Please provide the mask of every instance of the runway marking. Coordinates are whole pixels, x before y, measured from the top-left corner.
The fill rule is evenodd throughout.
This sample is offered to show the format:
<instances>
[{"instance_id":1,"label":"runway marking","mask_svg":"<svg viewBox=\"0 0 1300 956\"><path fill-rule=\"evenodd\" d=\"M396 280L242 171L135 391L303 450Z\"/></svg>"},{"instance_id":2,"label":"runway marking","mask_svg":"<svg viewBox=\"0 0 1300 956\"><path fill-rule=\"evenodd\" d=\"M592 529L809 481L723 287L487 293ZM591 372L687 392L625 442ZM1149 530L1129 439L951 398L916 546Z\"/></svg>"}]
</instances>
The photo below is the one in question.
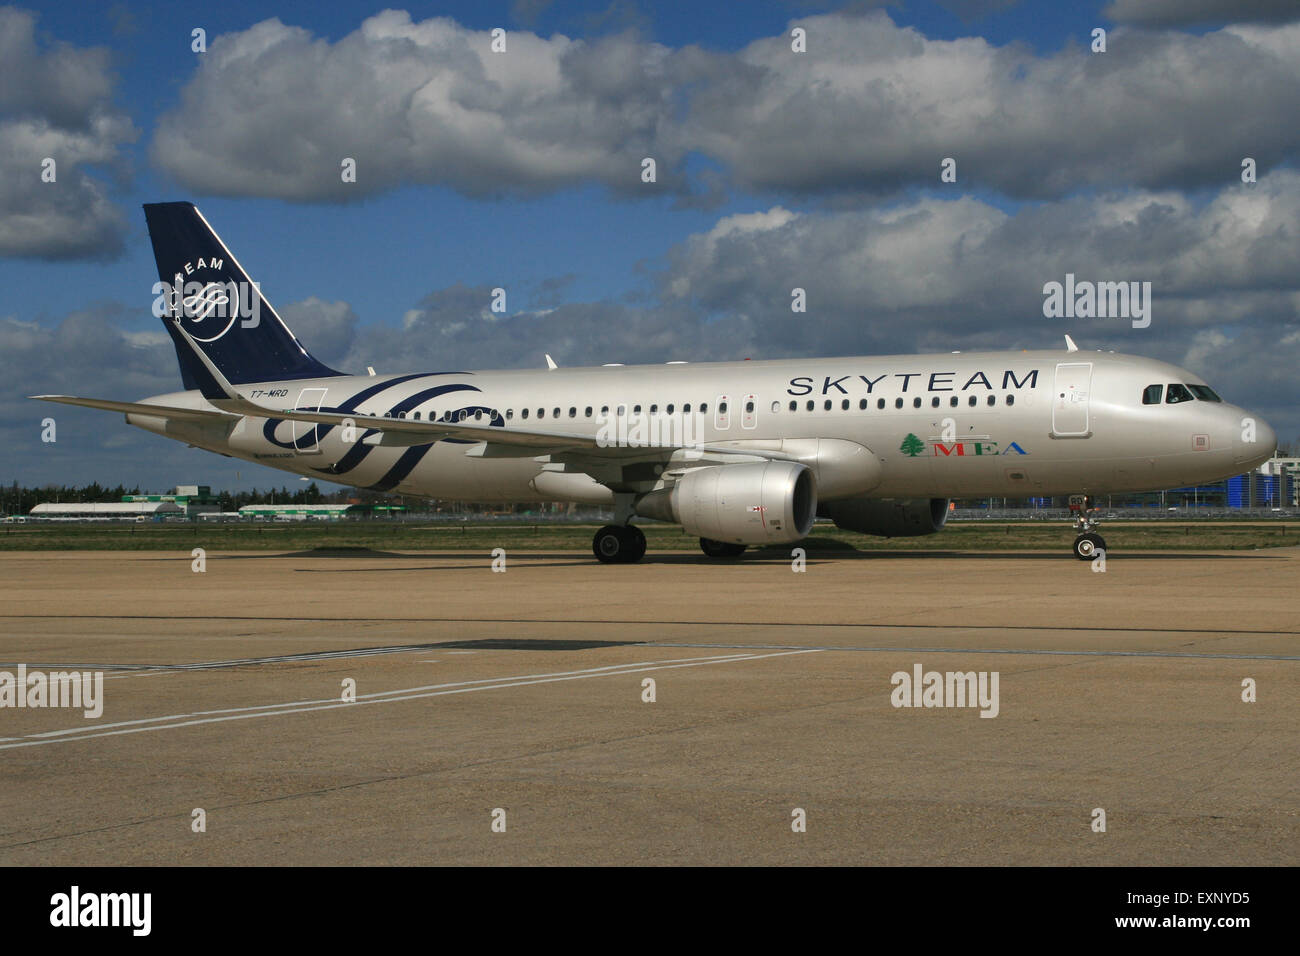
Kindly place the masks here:
<instances>
[{"instance_id":1,"label":"runway marking","mask_svg":"<svg viewBox=\"0 0 1300 956\"><path fill-rule=\"evenodd\" d=\"M485 679L431 685L358 695L356 702L345 702L336 698L299 701L169 715L100 725L96 730L88 732L85 727L73 728L29 734L0 744L0 750L77 741L103 737L174 729L236 720L285 715L382 703L391 703L473 692L612 676L620 676L651 671L747 661L820 652L819 649L797 649L764 654L737 654L608 665L580 670Z\"/></svg>"}]
</instances>

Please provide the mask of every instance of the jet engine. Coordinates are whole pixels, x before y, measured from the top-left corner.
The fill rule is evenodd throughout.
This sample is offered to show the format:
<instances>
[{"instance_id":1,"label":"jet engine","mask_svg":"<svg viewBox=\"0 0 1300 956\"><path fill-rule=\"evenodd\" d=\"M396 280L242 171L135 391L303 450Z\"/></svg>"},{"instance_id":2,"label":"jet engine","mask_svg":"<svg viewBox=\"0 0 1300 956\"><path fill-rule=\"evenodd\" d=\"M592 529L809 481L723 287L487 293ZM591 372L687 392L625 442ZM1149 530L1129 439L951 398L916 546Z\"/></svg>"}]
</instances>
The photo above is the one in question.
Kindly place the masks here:
<instances>
[{"instance_id":1,"label":"jet engine","mask_svg":"<svg viewBox=\"0 0 1300 956\"><path fill-rule=\"evenodd\" d=\"M671 487L650 492L636 502L636 512L641 515L680 524L687 533L714 541L750 545L789 543L805 538L811 529L817 512L816 484L812 471L805 465L788 461L770 461L758 463L701 467L687 472Z\"/></svg>"},{"instance_id":2,"label":"jet engine","mask_svg":"<svg viewBox=\"0 0 1300 956\"><path fill-rule=\"evenodd\" d=\"M871 499L859 498L822 502L818 512L819 516L831 518L838 528L870 535L889 537L906 537L932 534L942 529L947 518L949 501L943 498L895 499Z\"/></svg>"}]
</instances>

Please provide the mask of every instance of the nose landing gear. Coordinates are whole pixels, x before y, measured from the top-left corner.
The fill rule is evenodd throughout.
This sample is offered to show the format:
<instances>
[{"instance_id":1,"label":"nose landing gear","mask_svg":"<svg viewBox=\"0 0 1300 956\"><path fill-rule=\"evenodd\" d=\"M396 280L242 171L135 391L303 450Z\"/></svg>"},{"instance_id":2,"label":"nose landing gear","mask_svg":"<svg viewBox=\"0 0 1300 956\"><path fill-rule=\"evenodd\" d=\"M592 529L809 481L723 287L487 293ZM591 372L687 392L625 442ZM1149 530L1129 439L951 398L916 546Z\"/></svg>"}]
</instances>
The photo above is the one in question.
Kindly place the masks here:
<instances>
[{"instance_id":1,"label":"nose landing gear","mask_svg":"<svg viewBox=\"0 0 1300 956\"><path fill-rule=\"evenodd\" d=\"M1070 496L1070 510L1075 513L1074 528L1078 533L1074 541L1073 550L1076 557L1081 560L1090 561L1100 552L1106 552L1105 540L1094 531L1100 523L1091 516L1091 500L1089 496Z\"/></svg>"}]
</instances>

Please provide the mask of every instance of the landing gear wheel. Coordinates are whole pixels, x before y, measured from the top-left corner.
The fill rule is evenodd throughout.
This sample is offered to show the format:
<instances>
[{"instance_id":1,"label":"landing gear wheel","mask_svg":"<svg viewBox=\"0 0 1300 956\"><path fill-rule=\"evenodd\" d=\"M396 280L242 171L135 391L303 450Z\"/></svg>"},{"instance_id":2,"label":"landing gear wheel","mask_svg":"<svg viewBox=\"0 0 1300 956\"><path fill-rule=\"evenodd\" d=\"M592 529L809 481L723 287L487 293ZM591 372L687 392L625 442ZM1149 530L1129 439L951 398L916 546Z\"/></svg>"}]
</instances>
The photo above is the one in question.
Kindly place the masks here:
<instances>
[{"instance_id":1,"label":"landing gear wheel","mask_svg":"<svg viewBox=\"0 0 1300 956\"><path fill-rule=\"evenodd\" d=\"M644 534L638 527L628 525L624 527L624 531L629 537L629 551L627 559L627 563L635 563L643 558L647 549L647 542Z\"/></svg>"},{"instance_id":2,"label":"landing gear wheel","mask_svg":"<svg viewBox=\"0 0 1300 956\"><path fill-rule=\"evenodd\" d=\"M611 526L603 527L597 531L593 539L593 555L603 563L632 563L641 559L646 551L646 542L644 534L634 526Z\"/></svg>"},{"instance_id":3,"label":"landing gear wheel","mask_svg":"<svg viewBox=\"0 0 1300 956\"><path fill-rule=\"evenodd\" d=\"M1104 539L1098 534L1089 532L1078 536L1074 543L1074 554L1078 559L1088 561L1092 560L1098 552L1104 552L1106 548Z\"/></svg>"},{"instance_id":4,"label":"landing gear wheel","mask_svg":"<svg viewBox=\"0 0 1300 956\"><path fill-rule=\"evenodd\" d=\"M730 558L739 557L746 549L746 545L722 542L706 538L700 538L700 547L705 555L712 558Z\"/></svg>"}]
</instances>

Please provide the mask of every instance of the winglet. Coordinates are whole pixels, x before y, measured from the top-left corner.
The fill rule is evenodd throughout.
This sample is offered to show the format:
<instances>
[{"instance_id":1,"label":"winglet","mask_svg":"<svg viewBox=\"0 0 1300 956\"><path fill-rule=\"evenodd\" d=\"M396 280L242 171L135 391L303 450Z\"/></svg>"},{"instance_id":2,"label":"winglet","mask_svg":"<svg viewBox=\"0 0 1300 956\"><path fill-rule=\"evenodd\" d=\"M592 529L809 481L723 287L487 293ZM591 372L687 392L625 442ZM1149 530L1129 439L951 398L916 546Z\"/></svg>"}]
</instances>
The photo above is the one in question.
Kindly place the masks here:
<instances>
[{"instance_id":1,"label":"winglet","mask_svg":"<svg viewBox=\"0 0 1300 956\"><path fill-rule=\"evenodd\" d=\"M545 357L549 370L554 370L558 368L557 364L555 362L549 354L545 354Z\"/></svg>"},{"instance_id":2,"label":"winglet","mask_svg":"<svg viewBox=\"0 0 1300 956\"><path fill-rule=\"evenodd\" d=\"M1078 347L1071 338L1069 334L1065 334L1065 339L1067 347L1067 351L1072 352L1079 351Z\"/></svg>"}]
</instances>

